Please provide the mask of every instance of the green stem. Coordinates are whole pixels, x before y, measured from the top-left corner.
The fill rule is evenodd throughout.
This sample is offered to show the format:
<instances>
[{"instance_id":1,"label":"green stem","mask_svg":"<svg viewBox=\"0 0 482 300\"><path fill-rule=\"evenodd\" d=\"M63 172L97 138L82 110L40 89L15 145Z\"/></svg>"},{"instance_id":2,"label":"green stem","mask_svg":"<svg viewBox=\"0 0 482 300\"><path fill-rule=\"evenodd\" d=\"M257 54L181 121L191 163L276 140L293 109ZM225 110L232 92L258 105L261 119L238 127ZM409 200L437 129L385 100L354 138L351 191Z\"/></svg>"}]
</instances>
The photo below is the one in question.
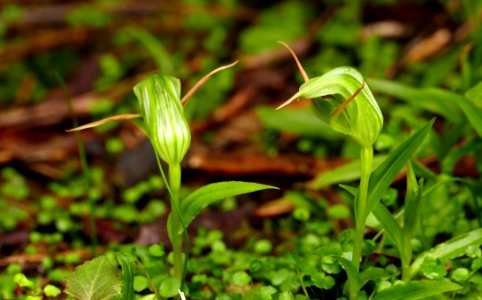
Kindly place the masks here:
<instances>
[{"instance_id":1,"label":"green stem","mask_svg":"<svg viewBox=\"0 0 482 300\"><path fill-rule=\"evenodd\" d=\"M400 252L400 256L402 269L402 280L406 282L409 280L408 278L410 267L410 259L412 255L412 250L411 246L410 241L411 236L406 233L404 233L402 239L402 248Z\"/></svg>"},{"instance_id":2,"label":"green stem","mask_svg":"<svg viewBox=\"0 0 482 300\"><path fill-rule=\"evenodd\" d=\"M352 261L356 270L359 271L363 241L364 234L367 216L370 213L366 211L368 198L368 187L373 164L373 148L365 146L361 150L360 156L361 162L361 171L360 184L358 194L355 200L355 232L353 246L353 252ZM352 280L350 283L350 299L356 299L359 291L358 283Z\"/></svg>"},{"instance_id":3,"label":"green stem","mask_svg":"<svg viewBox=\"0 0 482 300\"><path fill-rule=\"evenodd\" d=\"M77 130L74 134L76 143L78 148L79 156L82 170L82 174L87 192L87 197L89 208L89 226L92 252L95 256L98 244L95 217L95 212L96 206L95 199L91 190L93 187L92 179L83 142L82 137ZM78 121L74 112L72 98L68 90L66 85L61 76L57 73L55 73L60 84L65 98L67 102L68 110L73 122L73 128L79 127Z\"/></svg>"},{"instance_id":4,"label":"green stem","mask_svg":"<svg viewBox=\"0 0 482 300\"><path fill-rule=\"evenodd\" d=\"M173 165L169 165L169 184L171 191L170 199L171 209L172 227L172 231L174 234L171 241L173 248L175 277L182 283L183 273L182 246L183 242L181 233L179 234L181 230L180 212L179 209L180 201L179 194L181 182L181 169L180 164L175 164Z\"/></svg>"}]
</instances>

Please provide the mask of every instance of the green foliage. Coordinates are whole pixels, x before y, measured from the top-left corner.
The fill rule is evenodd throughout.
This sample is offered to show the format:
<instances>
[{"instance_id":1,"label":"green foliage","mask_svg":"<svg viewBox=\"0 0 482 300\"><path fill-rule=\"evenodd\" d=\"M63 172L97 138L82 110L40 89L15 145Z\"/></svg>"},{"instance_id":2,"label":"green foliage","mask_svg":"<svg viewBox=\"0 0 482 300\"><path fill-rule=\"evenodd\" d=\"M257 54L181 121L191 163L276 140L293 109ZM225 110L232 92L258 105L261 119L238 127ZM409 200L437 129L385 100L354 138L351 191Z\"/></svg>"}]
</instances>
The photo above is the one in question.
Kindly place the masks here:
<instances>
[{"instance_id":1,"label":"green foliage","mask_svg":"<svg viewBox=\"0 0 482 300\"><path fill-rule=\"evenodd\" d=\"M108 300L120 294L121 281L119 277L119 271L109 260L106 256L100 256L76 268L75 272L71 276L66 279L66 293L80 300Z\"/></svg>"},{"instance_id":2,"label":"green foliage","mask_svg":"<svg viewBox=\"0 0 482 300\"><path fill-rule=\"evenodd\" d=\"M242 271L238 271L233 274L231 278L231 283L237 286L245 286L251 282L251 278L246 272Z\"/></svg>"},{"instance_id":3,"label":"green foliage","mask_svg":"<svg viewBox=\"0 0 482 300\"><path fill-rule=\"evenodd\" d=\"M171 14L171 6L162 7L163 26L158 27L151 8L136 7L142 28L123 25L121 18L130 7L118 9L116 1L104 0L91 4L74 5L67 11L66 20L70 26L83 26L78 31L99 29L113 35L114 49L104 46L94 52L100 72L88 85L108 94L87 109L95 118L130 109L118 96L123 93L124 77L147 71L154 65L164 73L180 75L190 87L200 76L189 72L206 73L241 49L241 60L260 62L263 68L279 68L284 62L276 50L266 62L260 52L275 48L277 40L309 42L303 58L309 73L329 73L305 82L297 96L315 96L315 108L276 110L266 107L257 107L256 112L267 130L260 135L270 155L294 151L323 157L336 156L353 158L352 162L318 175L312 182L294 184L280 202L289 209L276 217L253 218L243 222L231 233L200 228L191 243L187 243L186 228L205 207L223 199L234 215L251 206L252 202L236 204L235 195L274 187L240 182L209 184L189 194L181 187L181 171L179 163L190 145L175 143L173 152L160 157L176 164L165 177L155 176L117 194L118 186L108 186L107 177L93 168L88 194L82 178L73 176L77 164L66 166L66 175L49 185L50 191L39 195L41 188L9 165L2 169L0 179L0 232L12 231L12 236L21 236L25 228L29 229L28 243L11 254L43 255L39 275L16 264L9 265L0 276L0 299L36 299L65 297L58 287L67 276L68 288L105 287L98 290L109 294L88 299L143 299L179 298L179 290L185 291L189 299L358 299L477 299L482 292L482 253L480 179L477 175L460 178L461 164L468 161L481 173L482 137L482 58L479 14L482 1L461 1L460 7L443 0L434 9L441 12L452 29L463 24L474 24L465 36L455 33L450 45L430 60L408 63L402 57L403 42L423 27L414 23L416 31L405 33L402 39L366 34L373 20L366 10L397 2L392 0L346 1L257 3L263 10L254 10L235 0L184 0L177 5L182 9ZM5 108L34 104L59 84L56 73L82 94L84 82L71 75L81 58L70 42L68 46L37 54L38 47L29 48L25 61L9 63L0 72L0 100ZM163 194L171 198L171 213L167 224L174 252L160 243L147 246L109 244L105 250L116 258L122 272L98 258L79 267L72 276L70 269L82 259L77 253L50 255L60 249L85 247L85 219L90 216L109 222L108 231L140 230L139 242L168 210ZM239 72L231 69L208 81L181 112L183 120L205 118L228 97L240 91L232 88ZM7 4L0 11L0 47L12 42L21 47L29 44L30 35L17 36L37 11L26 13L24 5ZM151 88L154 96L163 95L180 102L180 83L170 76L162 87L171 85L172 89ZM354 64L366 76L391 79L369 79L367 85L357 71L349 80L330 68ZM105 149L118 160L125 149L121 139L105 136ZM378 153L372 158L362 151L361 159L355 159L359 146L339 133L349 134L360 144L373 146ZM379 93L378 103L386 114L384 129L373 103L368 87ZM141 108L144 120L154 106L164 113L163 100ZM244 88L245 81L257 67L247 70L243 64L238 88ZM166 132L163 125L155 132L146 126L151 141ZM343 190L329 188L335 184L352 183L360 179L360 187L342 185ZM10 232L2 241L1 250L10 251ZM268 90L253 83L256 90L267 94L278 88L273 85ZM24 167L30 175L42 169L38 165ZM416 1L415 11L429 8L421 1ZM301 136L286 142L284 132ZM355 230L347 229L352 214L355 218ZM425 121L438 115L436 126ZM146 51L138 51L133 42L138 42ZM145 64L146 54L151 56L153 64ZM283 80L292 76L281 69ZM365 230L364 218L368 218L369 230ZM87 196L92 200L90 204L82 200ZM407 186L400 179L405 173Z\"/></svg>"},{"instance_id":4,"label":"green foliage","mask_svg":"<svg viewBox=\"0 0 482 300\"><path fill-rule=\"evenodd\" d=\"M10 167L2 168L1 172L2 178L5 181L1 184L0 189L1 195L4 197L11 197L15 199L20 200L24 199L29 196L29 187L26 182L24 177L20 174L14 169Z\"/></svg>"},{"instance_id":5,"label":"green foliage","mask_svg":"<svg viewBox=\"0 0 482 300\"><path fill-rule=\"evenodd\" d=\"M279 40L287 41L291 41L304 35L307 21L311 15L308 4L295 1L284 1L268 10L264 11L259 18L256 26L252 26L241 33L240 38L240 46L243 51L249 53L256 53L273 48ZM280 20L290 20L290 22L280 22Z\"/></svg>"},{"instance_id":6,"label":"green foliage","mask_svg":"<svg viewBox=\"0 0 482 300\"><path fill-rule=\"evenodd\" d=\"M427 88L419 89L398 83L379 79L370 79L369 82L374 90L390 95L394 96L409 103L415 107L438 114L459 125L463 120L461 110L477 133L482 137L482 111L480 107L479 95L481 86L477 85L466 93L465 97L445 90L434 88Z\"/></svg>"},{"instance_id":7,"label":"green foliage","mask_svg":"<svg viewBox=\"0 0 482 300\"><path fill-rule=\"evenodd\" d=\"M126 33L137 40L147 49L149 53L152 57L158 68L165 74L173 74L174 68L171 58L165 48L162 44L157 38L147 31L136 27L126 29Z\"/></svg>"},{"instance_id":8,"label":"green foliage","mask_svg":"<svg viewBox=\"0 0 482 300\"><path fill-rule=\"evenodd\" d=\"M60 295L61 294L61 290L57 287L53 285L49 284L48 284L44 287L43 291L45 295L45 296L50 297L56 297Z\"/></svg>"},{"instance_id":9,"label":"green foliage","mask_svg":"<svg viewBox=\"0 0 482 300\"><path fill-rule=\"evenodd\" d=\"M358 37L357 37L360 27L359 13L360 5L356 2L346 2L342 7L338 9L333 17L328 24L327 24L318 32L317 37L322 45L335 46L355 46L358 42Z\"/></svg>"},{"instance_id":10,"label":"green foliage","mask_svg":"<svg viewBox=\"0 0 482 300\"><path fill-rule=\"evenodd\" d=\"M134 257L125 253L119 252L121 253L116 253L115 257L116 257L117 261L122 269L122 273L123 281L121 293L123 300L135 300L134 287L134 280L135 264L136 262Z\"/></svg>"},{"instance_id":11,"label":"green foliage","mask_svg":"<svg viewBox=\"0 0 482 300\"><path fill-rule=\"evenodd\" d=\"M260 240L258 240L254 245L253 250L254 248L255 253L266 254L270 253L273 247L271 241L264 239Z\"/></svg>"},{"instance_id":12,"label":"green foliage","mask_svg":"<svg viewBox=\"0 0 482 300\"><path fill-rule=\"evenodd\" d=\"M426 299L429 297L442 294L443 293L456 290L461 288L461 286L446 280L440 281L414 281L406 283L402 283L386 289L377 294L374 298L374 300L392 299L395 300L409 300Z\"/></svg>"},{"instance_id":13,"label":"green foliage","mask_svg":"<svg viewBox=\"0 0 482 300\"><path fill-rule=\"evenodd\" d=\"M313 188L318 189L332 185L350 182L356 180L360 178L360 168L361 164L359 159L355 159L350 162L328 171L320 174L314 179L310 183ZM376 169L382 162L386 160L386 155L375 155L373 161L373 169Z\"/></svg>"},{"instance_id":14,"label":"green foliage","mask_svg":"<svg viewBox=\"0 0 482 300\"><path fill-rule=\"evenodd\" d=\"M163 280L159 288L159 292L162 297L173 297L179 294L180 286L181 288L181 283L178 279L173 277L170 277Z\"/></svg>"},{"instance_id":15,"label":"green foliage","mask_svg":"<svg viewBox=\"0 0 482 300\"><path fill-rule=\"evenodd\" d=\"M465 93L465 97L473 103L471 104L473 104L478 107L482 107L482 81L481 81L474 86Z\"/></svg>"},{"instance_id":16,"label":"green foliage","mask_svg":"<svg viewBox=\"0 0 482 300\"><path fill-rule=\"evenodd\" d=\"M26 277L23 273L19 273L14 276L14 282L20 286L21 287L31 287L33 286L33 282Z\"/></svg>"},{"instance_id":17,"label":"green foliage","mask_svg":"<svg viewBox=\"0 0 482 300\"><path fill-rule=\"evenodd\" d=\"M202 209L213 203L230 197L262 190L267 189L278 189L272 186L254 183L244 182L230 181L228 182L222 182L209 184L199 188L184 199L181 204L181 211L186 226L188 226Z\"/></svg>"},{"instance_id":18,"label":"green foliage","mask_svg":"<svg viewBox=\"0 0 482 300\"><path fill-rule=\"evenodd\" d=\"M94 5L84 4L73 9L67 16L67 20L70 25L78 27L80 26L103 27L107 25L112 22L112 18L110 14L100 9Z\"/></svg>"},{"instance_id":19,"label":"green foliage","mask_svg":"<svg viewBox=\"0 0 482 300\"><path fill-rule=\"evenodd\" d=\"M426 258L445 261L451 259L465 255L467 248L471 246L475 246L480 247L482 244L482 229L480 228L471 231L467 233L462 234L442 243L423 253L416 258L411 265L410 268L409 278L415 275L420 269Z\"/></svg>"},{"instance_id":20,"label":"green foliage","mask_svg":"<svg viewBox=\"0 0 482 300\"><path fill-rule=\"evenodd\" d=\"M304 109L294 109L276 110L272 108L264 107L257 107L256 112L267 129L274 129L279 131L292 133L301 135L321 138L330 141L340 140L340 135L331 129L329 125L318 118L312 108Z\"/></svg>"}]
</instances>

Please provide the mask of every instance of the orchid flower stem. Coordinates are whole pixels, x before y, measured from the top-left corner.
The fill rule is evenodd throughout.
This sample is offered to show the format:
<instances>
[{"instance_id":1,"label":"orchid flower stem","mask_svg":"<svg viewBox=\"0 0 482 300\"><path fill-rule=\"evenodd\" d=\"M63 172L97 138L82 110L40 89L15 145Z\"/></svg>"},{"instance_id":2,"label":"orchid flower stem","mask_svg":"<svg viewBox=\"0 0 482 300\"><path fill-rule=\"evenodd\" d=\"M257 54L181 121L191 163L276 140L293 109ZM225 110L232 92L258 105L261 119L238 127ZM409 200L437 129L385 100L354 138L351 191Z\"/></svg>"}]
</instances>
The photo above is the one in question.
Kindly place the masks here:
<instances>
[{"instance_id":1,"label":"orchid flower stem","mask_svg":"<svg viewBox=\"0 0 482 300\"><path fill-rule=\"evenodd\" d=\"M353 252L352 261L355 269L359 271L362 252L363 240L366 222L367 217L369 213L367 210L368 194L368 187L373 164L373 150L372 146L362 146L360 157L361 161L361 173L360 184L358 194L355 200L355 232L353 246ZM350 299L356 299L359 289L358 282L350 282Z\"/></svg>"},{"instance_id":2,"label":"orchid flower stem","mask_svg":"<svg viewBox=\"0 0 482 300\"><path fill-rule=\"evenodd\" d=\"M171 190L170 199L171 208L172 212L171 216L172 220L173 232L176 233L172 238L173 240L171 241L173 248L175 277L181 282L183 278L183 273L182 246L183 242L182 235L178 234L181 230L181 224L179 207L180 203L179 204L180 199L179 195L181 180L181 169L180 164L170 164L169 167L169 185Z\"/></svg>"}]
</instances>

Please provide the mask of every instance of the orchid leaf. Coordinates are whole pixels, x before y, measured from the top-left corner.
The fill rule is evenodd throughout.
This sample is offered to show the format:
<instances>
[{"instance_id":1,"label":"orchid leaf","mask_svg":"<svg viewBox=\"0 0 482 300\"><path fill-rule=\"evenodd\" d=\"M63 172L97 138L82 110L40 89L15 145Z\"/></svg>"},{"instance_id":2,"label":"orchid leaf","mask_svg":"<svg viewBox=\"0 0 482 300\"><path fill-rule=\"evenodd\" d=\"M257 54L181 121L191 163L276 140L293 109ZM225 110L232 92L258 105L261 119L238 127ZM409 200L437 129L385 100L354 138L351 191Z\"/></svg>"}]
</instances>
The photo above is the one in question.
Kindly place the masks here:
<instances>
[{"instance_id":1,"label":"orchid leaf","mask_svg":"<svg viewBox=\"0 0 482 300\"><path fill-rule=\"evenodd\" d=\"M413 155L429 133L434 120L428 122L390 153L383 163L381 163L379 167L374 170L371 176L369 187L368 197L367 212L368 213L374 208L391 184L393 180L403 167Z\"/></svg>"},{"instance_id":2,"label":"orchid leaf","mask_svg":"<svg viewBox=\"0 0 482 300\"><path fill-rule=\"evenodd\" d=\"M429 297L439 295L449 291L457 290L463 287L459 285L454 283L447 280L443 280L441 281L414 281L393 286L378 293L374 298L374 300L383 300L387 299L394 300L409 300L428 299Z\"/></svg>"},{"instance_id":3,"label":"orchid leaf","mask_svg":"<svg viewBox=\"0 0 482 300\"><path fill-rule=\"evenodd\" d=\"M475 246L480 247L482 244L482 228L479 228L455 237L438 245L417 257L411 265L409 277L413 277L419 271L422 264L425 258L429 258L442 260L446 260L455 258L464 255L467 247L471 246Z\"/></svg>"},{"instance_id":4,"label":"orchid leaf","mask_svg":"<svg viewBox=\"0 0 482 300\"><path fill-rule=\"evenodd\" d=\"M186 227L192 222L202 209L215 202L231 197L239 195L258 191L268 189L278 189L273 186L255 183L234 181L228 181L226 182L219 182L206 185L198 189L186 197L181 203L180 210Z\"/></svg>"}]
</instances>

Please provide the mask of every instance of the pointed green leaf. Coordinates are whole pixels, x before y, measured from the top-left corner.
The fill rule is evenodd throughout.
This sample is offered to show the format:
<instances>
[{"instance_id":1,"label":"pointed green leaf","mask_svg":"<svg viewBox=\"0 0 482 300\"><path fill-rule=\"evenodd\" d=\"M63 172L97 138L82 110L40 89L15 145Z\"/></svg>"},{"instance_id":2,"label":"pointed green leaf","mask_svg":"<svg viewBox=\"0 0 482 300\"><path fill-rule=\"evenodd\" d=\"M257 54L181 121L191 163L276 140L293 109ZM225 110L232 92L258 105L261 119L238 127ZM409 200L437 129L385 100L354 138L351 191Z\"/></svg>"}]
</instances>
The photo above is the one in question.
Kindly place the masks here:
<instances>
[{"instance_id":1,"label":"pointed green leaf","mask_svg":"<svg viewBox=\"0 0 482 300\"><path fill-rule=\"evenodd\" d=\"M413 277L419 271L422 264L425 258L429 257L433 259L447 260L455 258L464 255L467 247L471 246L475 246L480 247L482 244L482 228L479 228L464 234L462 234L447 241L446 241L423 253L418 257L414 261L410 267L409 278Z\"/></svg>"},{"instance_id":2,"label":"pointed green leaf","mask_svg":"<svg viewBox=\"0 0 482 300\"><path fill-rule=\"evenodd\" d=\"M379 202L374 208L372 212L383 227L390 238L391 238L398 250L400 250L402 246L402 229L397 221L390 212L383 204Z\"/></svg>"},{"instance_id":3,"label":"pointed green leaf","mask_svg":"<svg viewBox=\"0 0 482 300\"><path fill-rule=\"evenodd\" d=\"M378 168L374 170L371 176L369 185L367 209L367 213L371 212L372 210L387 190L396 176L422 143L429 132L434 120L428 122L390 153L386 159Z\"/></svg>"},{"instance_id":4,"label":"pointed green leaf","mask_svg":"<svg viewBox=\"0 0 482 300\"><path fill-rule=\"evenodd\" d=\"M464 113L472 127L478 134L481 138L482 136L482 107L478 106L476 106L465 98L463 97L459 97L461 98L457 99L457 103Z\"/></svg>"},{"instance_id":5,"label":"pointed green leaf","mask_svg":"<svg viewBox=\"0 0 482 300\"><path fill-rule=\"evenodd\" d=\"M471 88L465 93L465 97L469 100L476 106L482 108L482 81L481 81Z\"/></svg>"},{"instance_id":6,"label":"pointed green leaf","mask_svg":"<svg viewBox=\"0 0 482 300\"><path fill-rule=\"evenodd\" d=\"M351 281L353 280L359 288L361 288L360 283L360 279L358 271L353 263L349 260L341 256L333 256L342 266L345 270L347 274L348 279Z\"/></svg>"},{"instance_id":7,"label":"pointed green leaf","mask_svg":"<svg viewBox=\"0 0 482 300\"><path fill-rule=\"evenodd\" d=\"M440 281L414 281L393 286L378 293L374 298L374 300L409 300L426 299L432 296L439 295L446 292L456 290L462 288L460 285L451 282L447 280Z\"/></svg>"},{"instance_id":8,"label":"pointed green leaf","mask_svg":"<svg viewBox=\"0 0 482 300\"><path fill-rule=\"evenodd\" d=\"M420 186L416 179L414 169L411 163L409 161L408 165L407 180L407 192L405 197L404 210L404 225L403 229L404 241L404 247L410 246L409 245L415 230L418 223L419 215L419 208L421 200L423 180L421 180ZM410 253L411 256L411 250Z\"/></svg>"},{"instance_id":9,"label":"pointed green leaf","mask_svg":"<svg viewBox=\"0 0 482 300\"><path fill-rule=\"evenodd\" d=\"M136 39L146 48L158 67L163 73L168 74L172 74L174 70L173 64L170 56L163 45L157 38L147 31L138 27L126 28L126 32Z\"/></svg>"},{"instance_id":10,"label":"pointed green leaf","mask_svg":"<svg viewBox=\"0 0 482 300\"><path fill-rule=\"evenodd\" d=\"M360 278L359 273L357 269L353 263L347 258L341 250L337 248L326 247L318 248L317 253L322 256L331 256L342 266L346 273L349 281L351 281L350 286L351 288L359 290L361 288L360 283Z\"/></svg>"},{"instance_id":11,"label":"pointed green leaf","mask_svg":"<svg viewBox=\"0 0 482 300\"><path fill-rule=\"evenodd\" d=\"M300 109L288 109L278 110L267 107L260 107L255 110L257 114L266 128L307 136L318 137L331 141L339 140L343 136L332 130L330 126L325 122L321 120L317 116L311 107Z\"/></svg>"},{"instance_id":12,"label":"pointed green leaf","mask_svg":"<svg viewBox=\"0 0 482 300\"><path fill-rule=\"evenodd\" d=\"M433 88L416 88L412 87L392 81L380 79L369 79L368 81L372 89L377 92L396 97L398 99L403 100L411 105L442 116L451 121L458 124L463 120L460 110L457 106L458 98L462 98L461 96L441 89Z\"/></svg>"},{"instance_id":13,"label":"pointed green leaf","mask_svg":"<svg viewBox=\"0 0 482 300\"><path fill-rule=\"evenodd\" d=\"M480 83L468 91L464 96L441 89L435 88L421 88L419 89L394 82L380 79L370 79L369 82L373 90L389 95L394 96L415 106L440 115L449 120L457 124L461 123L464 119L460 112L461 110L471 125L482 138L482 111L480 91L482 89Z\"/></svg>"},{"instance_id":14,"label":"pointed green leaf","mask_svg":"<svg viewBox=\"0 0 482 300\"><path fill-rule=\"evenodd\" d=\"M365 270L361 272L359 276L360 284L360 288L362 287L371 280L386 278L390 277L391 274L386 270L382 268L370 267Z\"/></svg>"},{"instance_id":15,"label":"pointed green leaf","mask_svg":"<svg viewBox=\"0 0 482 300\"><path fill-rule=\"evenodd\" d=\"M358 192L358 188L351 186L343 184L339 184L339 187L343 189L353 196L355 197Z\"/></svg>"},{"instance_id":16,"label":"pointed green leaf","mask_svg":"<svg viewBox=\"0 0 482 300\"><path fill-rule=\"evenodd\" d=\"M111 264L107 257L103 256L100 256L77 267L74 273L70 277L66 279L66 293L79 300L107 300L120 294L121 281L119 277L119 272L117 268Z\"/></svg>"},{"instance_id":17,"label":"pointed green leaf","mask_svg":"<svg viewBox=\"0 0 482 300\"><path fill-rule=\"evenodd\" d=\"M247 182L229 181L227 182L222 182L209 184L198 189L185 198L181 203L180 209L183 218L184 224L187 227L201 210L214 202L222 200L226 198L267 189L278 189L273 186Z\"/></svg>"},{"instance_id":18,"label":"pointed green leaf","mask_svg":"<svg viewBox=\"0 0 482 300\"><path fill-rule=\"evenodd\" d=\"M135 258L132 256L125 253L120 252L116 254L116 258L118 262L122 269L123 283L121 293L122 300L134 300L135 298L134 290L133 283L134 285L135 262Z\"/></svg>"},{"instance_id":19,"label":"pointed green leaf","mask_svg":"<svg viewBox=\"0 0 482 300\"><path fill-rule=\"evenodd\" d=\"M336 184L348 182L356 180L360 178L360 159L354 159L354 160L339 167L328 171L323 173L319 175L310 183L313 188L318 189L322 188L326 186ZM377 167L386 159L386 155L375 155L373 161L373 168Z\"/></svg>"}]
</instances>

